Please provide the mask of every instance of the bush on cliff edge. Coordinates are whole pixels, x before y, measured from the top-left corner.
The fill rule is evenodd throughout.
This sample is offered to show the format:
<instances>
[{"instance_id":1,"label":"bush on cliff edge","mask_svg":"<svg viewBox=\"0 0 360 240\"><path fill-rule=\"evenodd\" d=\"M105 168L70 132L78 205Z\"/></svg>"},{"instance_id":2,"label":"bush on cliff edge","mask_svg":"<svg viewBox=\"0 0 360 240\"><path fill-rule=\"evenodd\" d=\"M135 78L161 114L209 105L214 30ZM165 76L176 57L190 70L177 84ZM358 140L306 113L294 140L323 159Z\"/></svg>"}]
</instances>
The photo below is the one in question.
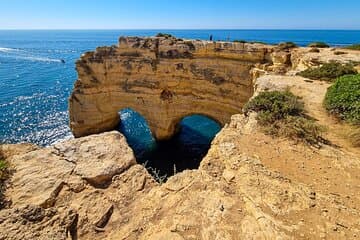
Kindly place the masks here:
<instances>
[{"instance_id":1,"label":"bush on cliff edge","mask_svg":"<svg viewBox=\"0 0 360 240\"><path fill-rule=\"evenodd\" d=\"M360 146L360 74L345 76L338 78L332 86L328 88L325 98L324 103L325 107L330 113L335 115L341 119L349 123L354 125L354 130L349 136L350 141L356 146Z\"/></svg>"},{"instance_id":2,"label":"bush on cliff edge","mask_svg":"<svg viewBox=\"0 0 360 240\"><path fill-rule=\"evenodd\" d=\"M324 42L312 42L314 43L310 43L308 46L308 47L319 48L327 48L331 47L326 43Z\"/></svg>"},{"instance_id":3,"label":"bush on cliff edge","mask_svg":"<svg viewBox=\"0 0 360 240\"><path fill-rule=\"evenodd\" d=\"M155 36L158 37L172 38L173 37L171 34L163 33L159 33Z\"/></svg>"},{"instance_id":4,"label":"bush on cliff edge","mask_svg":"<svg viewBox=\"0 0 360 240\"><path fill-rule=\"evenodd\" d=\"M328 62L330 63L326 63L319 67L314 68L310 68L301 72L300 71L297 75L307 78L315 80L320 80L332 82L335 79L342 76L346 75L357 74L357 72L354 68L352 64L346 64L344 65L340 63L336 62Z\"/></svg>"},{"instance_id":5,"label":"bush on cliff edge","mask_svg":"<svg viewBox=\"0 0 360 240\"><path fill-rule=\"evenodd\" d=\"M305 114L304 105L299 98L288 91L272 91L270 92L263 92L248 102L244 108L244 113L247 114L251 111L254 111L258 113L257 117L258 123L264 128L265 133L276 136L283 136L296 141L301 141L314 146L320 146L319 144L326 141L321 136L324 130L325 129L316 123Z\"/></svg>"},{"instance_id":6,"label":"bush on cliff edge","mask_svg":"<svg viewBox=\"0 0 360 240\"><path fill-rule=\"evenodd\" d=\"M338 116L342 119L350 123L360 126L360 74L355 75L344 76L337 79L333 85L329 88L326 94L324 103L326 108L329 112Z\"/></svg>"},{"instance_id":7,"label":"bush on cliff edge","mask_svg":"<svg viewBox=\"0 0 360 240\"><path fill-rule=\"evenodd\" d=\"M278 44L277 47L281 50L288 50L293 48L297 48L298 46L293 42L282 42Z\"/></svg>"}]
</instances>

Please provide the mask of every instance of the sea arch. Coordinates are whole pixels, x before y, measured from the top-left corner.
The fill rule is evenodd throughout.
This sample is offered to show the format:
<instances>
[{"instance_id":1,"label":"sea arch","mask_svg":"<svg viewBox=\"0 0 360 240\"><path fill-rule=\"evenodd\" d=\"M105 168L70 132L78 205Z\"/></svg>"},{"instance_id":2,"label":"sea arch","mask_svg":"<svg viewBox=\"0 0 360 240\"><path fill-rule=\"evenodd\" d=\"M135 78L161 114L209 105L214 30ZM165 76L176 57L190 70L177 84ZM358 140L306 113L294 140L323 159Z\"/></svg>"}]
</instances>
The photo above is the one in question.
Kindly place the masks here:
<instances>
[{"instance_id":1,"label":"sea arch","mask_svg":"<svg viewBox=\"0 0 360 240\"><path fill-rule=\"evenodd\" d=\"M69 101L70 126L75 137L79 137L115 129L120 120L118 113L119 109L130 108L141 114L146 120L156 140L163 140L171 138L177 131L176 127L183 117L195 114L203 115L215 120L222 125L225 125L233 114L240 113L243 106L253 94L253 70L256 65L268 63L270 51L268 47L239 43L217 43L202 41L189 41L173 38L142 38L130 37L120 39L118 46L97 48L96 51L83 54L76 64L78 77Z\"/></svg>"}]
</instances>

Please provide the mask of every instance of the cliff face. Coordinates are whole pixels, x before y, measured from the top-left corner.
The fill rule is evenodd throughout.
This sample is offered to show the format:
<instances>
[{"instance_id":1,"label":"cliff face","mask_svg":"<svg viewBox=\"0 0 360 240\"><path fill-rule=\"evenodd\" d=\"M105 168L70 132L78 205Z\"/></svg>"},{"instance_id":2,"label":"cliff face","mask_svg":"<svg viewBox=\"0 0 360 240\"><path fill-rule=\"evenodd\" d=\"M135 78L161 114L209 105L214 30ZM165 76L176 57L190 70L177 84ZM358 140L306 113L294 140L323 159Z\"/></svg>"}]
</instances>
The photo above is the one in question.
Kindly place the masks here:
<instances>
[{"instance_id":1,"label":"cliff face","mask_svg":"<svg viewBox=\"0 0 360 240\"><path fill-rule=\"evenodd\" d=\"M208 153L197 170L185 171L169 178L165 184L158 185L144 167L136 163L134 155L121 134L112 132L70 140L47 148L39 148L28 145L2 145L0 149L13 170L5 195L11 206L0 211L0 239L144 239L148 240L169 239L215 239L358 239L360 234L360 197L359 193L360 149L351 147L344 136L352 128L329 117L321 104L329 84L296 76L290 70L284 75L273 74L286 70L290 58L294 70L333 60L360 62L360 52L346 51L347 55L339 57L329 50L323 49L318 53L309 53L309 49L303 48L295 49L290 52L277 51L271 48L249 45L218 44L222 46L245 47L249 52L217 50L215 59L208 59L206 47L214 43L198 42L198 57L203 51L203 58L161 58L156 70L148 70L159 83L167 85L168 80L156 77L160 66L165 63L173 67L174 61L193 62L198 63L204 61L234 61L234 55L246 57L247 64L253 65L252 75L269 73L254 80L254 95L262 91L287 89L301 97L310 116L329 129L324 137L333 144L317 149L280 138L273 138L264 134L258 126L255 112L248 115L235 114L214 140ZM161 94L160 88L143 87L132 75L138 72L131 68L131 85L125 84L123 78L115 78L125 74L121 64L127 59L134 65L133 60L141 57L119 56L134 48L152 56L152 39L121 39L120 48L115 48L111 54L109 48L86 54L78 63L79 79L72 97L72 118L81 119L79 127L88 122L102 123L100 116L127 104L148 111L142 105L133 103L130 98L117 102L110 102L112 95L127 97L140 95L145 97L149 94L148 101L155 97L154 92ZM116 63L119 73L114 72L111 81L107 81L109 74L104 72L105 66ZM190 86L201 94L201 85L213 86L205 78L197 82L200 86ZM172 101L158 105L152 103L155 110L167 105L172 106ZM85 124L88 128L79 129L101 131L100 127ZM266 64L254 64L260 59L267 61L269 55L272 60ZM252 87L239 84L238 88L252 91ZM210 48L211 57L215 55L215 49ZM172 72L160 72L166 77ZM141 44L148 45L146 49L140 48ZM182 110L168 109L169 113ZM237 65L242 66L243 61L236 61ZM151 80L143 78L142 84ZM153 117L155 123L162 119ZM127 92L119 86L127 86ZM218 101L233 101L226 98ZM252 47L258 49L250 53ZM177 89L175 84L171 89Z\"/></svg>"},{"instance_id":2,"label":"cliff face","mask_svg":"<svg viewBox=\"0 0 360 240\"><path fill-rule=\"evenodd\" d=\"M241 111L242 107L253 94L253 84L254 68L274 67L272 69L284 69L290 62L290 56L288 52L275 51L273 47L259 44L253 44L195 41L189 41L173 38L145 38L129 37L119 39L119 46L107 47L102 47L83 55L76 65L79 77L75 84L74 90L70 98L70 125L73 132L76 137L92 134L114 129L119 122L118 112L125 108L131 108L141 114L147 121L152 132L157 139L165 139L171 137L175 132L177 123L184 117L194 114L202 114L215 120L223 125L229 121L232 115Z\"/></svg>"}]
</instances>

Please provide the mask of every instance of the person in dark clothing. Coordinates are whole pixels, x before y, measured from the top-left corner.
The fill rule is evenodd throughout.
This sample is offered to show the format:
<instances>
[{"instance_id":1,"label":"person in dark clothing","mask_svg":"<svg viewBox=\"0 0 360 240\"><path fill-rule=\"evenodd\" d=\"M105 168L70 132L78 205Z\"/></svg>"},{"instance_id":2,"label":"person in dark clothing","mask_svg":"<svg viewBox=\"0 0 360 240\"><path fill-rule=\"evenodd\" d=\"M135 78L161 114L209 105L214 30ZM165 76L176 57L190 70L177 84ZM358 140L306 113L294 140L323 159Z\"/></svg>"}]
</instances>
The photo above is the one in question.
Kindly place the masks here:
<instances>
[{"instance_id":1,"label":"person in dark clothing","mask_svg":"<svg viewBox=\"0 0 360 240\"><path fill-rule=\"evenodd\" d=\"M210 41L213 41L213 35L210 35Z\"/></svg>"}]
</instances>

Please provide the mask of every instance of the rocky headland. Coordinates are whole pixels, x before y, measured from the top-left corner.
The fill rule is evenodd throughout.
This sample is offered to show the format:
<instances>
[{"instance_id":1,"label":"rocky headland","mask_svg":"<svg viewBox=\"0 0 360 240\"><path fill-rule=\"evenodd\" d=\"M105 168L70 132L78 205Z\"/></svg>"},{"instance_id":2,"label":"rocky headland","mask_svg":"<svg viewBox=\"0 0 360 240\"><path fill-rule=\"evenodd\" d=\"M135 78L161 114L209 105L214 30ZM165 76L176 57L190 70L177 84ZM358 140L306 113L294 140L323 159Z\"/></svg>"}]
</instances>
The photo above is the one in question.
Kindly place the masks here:
<instances>
[{"instance_id":1,"label":"rocky headland","mask_svg":"<svg viewBox=\"0 0 360 240\"><path fill-rule=\"evenodd\" d=\"M144 38L120 38L118 46L98 48L95 52L85 53L77 63L79 76L70 99L70 126L76 138L44 148L27 144L1 145L1 157L7 161L11 170L6 185L4 209L0 210L0 239L233 239L358 239L360 235L360 149L352 145L346 137L353 127L329 115L323 107L323 100L330 83L296 76L297 72L332 61L343 63L360 63L360 52L349 50L340 55L330 48L312 52L310 48L287 48L260 44L196 41L164 37ZM158 184L143 165L138 164L123 135L113 130L119 121L118 111L129 106L144 116L156 138L160 140L171 137L176 131L176 125L183 117L196 113L212 117L224 126L213 142L199 169L185 171L170 177L166 183ZM266 135L258 123L257 113L242 114L243 105L260 92L286 89L303 99L305 111L319 124L328 128L323 137L329 141L316 147L285 138Z\"/></svg>"}]
</instances>

